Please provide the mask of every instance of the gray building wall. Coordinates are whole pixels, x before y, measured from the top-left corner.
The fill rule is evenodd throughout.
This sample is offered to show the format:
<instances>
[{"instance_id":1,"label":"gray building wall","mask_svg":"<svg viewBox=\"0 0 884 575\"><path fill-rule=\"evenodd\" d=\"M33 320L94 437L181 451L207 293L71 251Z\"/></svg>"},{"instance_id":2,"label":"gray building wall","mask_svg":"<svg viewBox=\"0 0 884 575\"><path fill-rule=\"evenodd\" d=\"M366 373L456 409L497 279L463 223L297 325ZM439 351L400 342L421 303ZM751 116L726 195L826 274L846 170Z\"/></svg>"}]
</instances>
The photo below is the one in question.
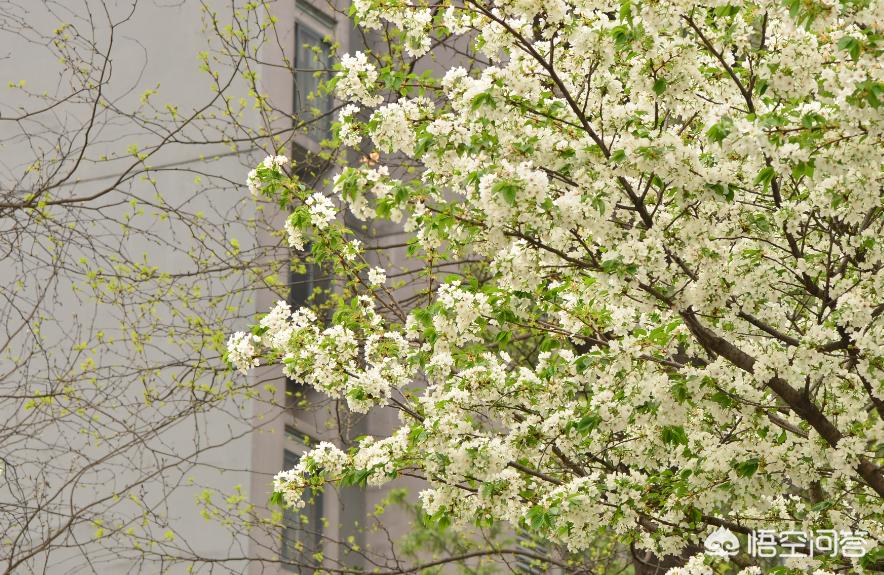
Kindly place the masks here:
<instances>
[{"instance_id":1,"label":"gray building wall","mask_svg":"<svg viewBox=\"0 0 884 575\"><path fill-rule=\"evenodd\" d=\"M365 435L383 436L399 424L394 410L376 410L365 416L348 414L345 403L339 404L304 386L298 390L310 406L281 410L256 401L255 423L262 422L262 430L252 436L252 470L254 474L251 495L253 502L267 501L270 495L272 477L283 468L283 452L287 450L301 454L307 449L298 436L303 434L317 441L330 441L344 448L357 437ZM373 529L366 517L386 496L390 489L329 488L321 496L325 519L323 552L328 559L340 566L371 568L370 561L381 561L390 556L390 535L396 538L409 528L409 518L400 510L393 509L384 515L384 530ZM333 34L340 54L358 50L363 38L345 16L347 5L343 2L333 7L322 0L311 2L311 11L303 10L304 1L277 4L274 14L280 22L302 23L323 34L328 30L326 18L335 20ZM273 69L265 74L267 91L278 101L294 101L292 77L283 70ZM253 375L259 381L274 381L276 390L276 406L285 405L291 401L286 395L286 385L277 366L257 369ZM265 58L270 61L294 60L294 28L290 28L278 44L268 48ZM290 145L290 157L302 160L319 150L315 139L300 133ZM367 244L395 243L402 230L395 227L383 230L366 229L362 239ZM263 291L257 299L259 311L268 311L279 298L277 292ZM258 574L292 572L283 564L275 569L265 564L253 564L249 573ZM253 549L268 551L278 548L279 543L266 537L253 542ZM404 250L392 250L381 257L400 263L404 258ZM278 257L283 269L287 264L288 250L282 250ZM399 481L394 486L410 486L416 494L416 481ZM333 168L318 179L328 188L328 180L334 173ZM279 228L283 226L285 213L277 218ZM359 549L359 553L347 551L354 546ZM269 515L274 511L266 508L264 513Z\"/></svg>"},{"instance_id":2,"label":"gray building wall","mask_svg":"<svg viewBox=\"0 0 884 575\"><path fill-rule=\"evenodd\" d=\"M170 285L178 290L200 289L193 306L204 313L203 320L229 331L255 313L254 286L246 274L205 275L203 280L185 277L194 267L194 258L229 250L230 238L237 238L244 253L256 248L259 240L243 222L255 215L243 183L246 171L260 154L250 146L232 151L230 144L192 143L217 137L192 127L149 159L152 181L136 175L82 207L49 209L57 221L43 223L28 213L0 210L0 281L4 315L0 375L0 456L6 463L0 484L0 573L159 573L169 561L134 538L110 543L110 533L132 527L138 536L166 542L165 552L209 558L247 557L248 537L201 517L196 499L205 490L229 494L237 484L250 491L251 403L233 399L178 419L158 431L150 423L176 411L176 404L146 406L145 395L158 380L173 388L172 377L187 377L189 350L157 336L136 353L123 325L138 326L138 301L97 302L86 285L86 267L112 274L113 261L96 259L96 253L118 253L124 260L148 262L162 272L183 274ZM218 96L199 69L198 53L208 45L199 2L139 2L129 17L132 3L69 0L49 3L27 1L4 4L0 18L0 67L4 91L0 105L0 186L6 198L25 196L12 190L36 184L52 167L33 177L24 176L27 166L40 156L51 157L56 147L70 146L69 178L52 193L56 197L88 196L111 186L128 167L139 163L126 152L133 145L147 151L162 139L150 124L127 120L99 105L94 127L88 131L91 107L71 99L38 116L26 114L39 109L42 96L66 98L70 88L61 63L45 45L62 23L71 23L100 50L110 50L106 73L111 74L104 97L122 110L137 110L147 89L163 114L163 103L173 103L182 115L204 106ZM108 410L52 416L48 407L30 408L12 395L50 393L68 385ZM71 244L58 252L57 268L41 258L41 248L52 232ZM156 313L170 327L187 328L187 318L173 315L174 303ZM154 218L159 197L177 209L179 219ZM248 96L246 87L235 79L227 89L231 96ZM110 432L101 442L90 431L90 420ZM66 238L67 221L77 222L82 236ZM207 372L199 381L220 386L220 376ZM15 315L13 303L27 310L37 307L33 317ZM79 367L91 357L97 381ZM194 238L193 230L218 231L218 237ZM66 515L73 509L82 514L69 530ZM246 569L243 560L224 564L234 573ZM20 564L12 553L23 548L33 550ZM206 225L181 223L199 214L210 222ZM167 572L185 573L186 563L170 566ZM22 79L24 90L5 87ZM242 122L257 123L246 109ZM98 351L76 351L82 342ZM15 507L22 502L35 506L30 511ZM73 164L81 148L86 152L77 166ZM114 224L130 218L128 230ZM150 526L140 523L147 509ZM84 238L94 240L93 252Z\"/></svg>"},{"instance_id":3,"label":"gray building wall","mask_svg":"<svg viewBox=\"0 0 884 575\"><path fill-rule=\"evenodd\" d=\"M50 424L33 424L34 413L23 408L23 401L0 402L0 457L15 462L0 479L0 505L28 498L28 489L55 492L73 505L123 496L123 501L97 507L95 516L70 530L60 548L37 552L11 569L11 573L185 573L189 564L168 559L191 556L220 561L193 563L194 572L290 573L279 561L279 529L235 529L200 516L200 494L244 493L255 507L250 513L269 519L275 511L267 506L273 475L283 468L283 451L302 452L305 446L287 430L341 443L363 434L383 435L398 423L391 409L353 420L343 436L337 428L338 407L307 391L312 409L286 409L285 383L275 368L258 369L247 380L256 391L272 383L275 396L263 391L254 400L235 397L204 412L195 413L145 438L137 450L129 446L139 426L150 429L150 418L163 416L163 407L136 409L149 386L119 376L136 367L165 384L185 370L168 365L189 353L177 343L156 338L134 357L121 325L137 326L138 305L95 301L77 288L86 272L52 276L34 259L5 258L0 263L0 278L23 278L20 289L0 279L4 295L24 301L40 300L41 287L52 280L58 287L39 305L43 320L39 337L14 337L0 360L0 393L24 388L39 394L62 385L60 373L81 361L69 350L106 334L95 361L99 370L107 366L107 381L91 392L102 405L119 405L119 441L94 442L83 430L89 418L63 417ZM193 249L223 257L234 237L242 253L261 251L264 264L284 278L289 254L271 230L282 227L284 216L265 206L257 211L243 184L246 172L275 144L259 137L250 145L242 128L226 133L211 127L224 122L217 101L200 121L186 129L150 158L149 180L132 176L91 204L101 206L101 217L89 218L82 233L102 238L135 262L141 256L170 273L193 270ZM29 94L11 89L4 94L0 118L12 119L24 109L34 109L40 94L65 94L57 72L62 68L50 51L34 48L35 37L15 34L18 17L50 38L61 22L73 22L110 53L107 100L137 110L146 94L162 114L164 103L173 103L181 113L203 107L218 96L199 68L198 56L216 36L200 2L139 2L134 6L123 1L73 0L47 4L25 0L2 16L2 81L26 80ZM145 151L163 140L148 122L125 122L120 115L106 114L88 139L86 161L79 163L58 194L89 195L115 182L134 160L126 155L132 144ZM342 52L352 51L360 39L346 19L334 14L319 0L312 5L321 12L307 12L291 0L270 3L281 34L261 49L260 84L270 100L284 107L294 101L291 72L274 64L293 57L297 21L322 31L322 12L336 20L332 32ZM229 333L247 326L278 299L280 290L260 283L245 272L213 276L200 283L183 277L173 283L182 290L199 288L206 322ZM358 555L346 556L338 542L351 539L362 549L383 556L390 546L386 533L366 528L365 514L384 498L387 490L329 489L323 494L325 555L358 567L366 564ZM40 153L56 144L50 135L82 133L92 114L88 106L64 105L45 117L44 140L27 141L18 122L0 121L0 182L6 190L29 184L21 175ZM162 552L96 541L97 530L139 529L145 507L154 515L144 536L166 542ZM179 206L181 216L207 218L218 237L193 237L191 228L172 220L150 219L150 203L158 199ZM292 120L278 113L265 116L246 106L238 117L243 127L286 135ZM225 93L233 103L250 96L248 86L236 76L227 84L228 63L215 61ZM64 528L64 518L35 512L39 520L25 530L37 540ZM318 151L315 141L303 134L288 145L292 156ZM384 518L393 537L407 529L408 517L394 510ZM133 216L132 200L145 209L148 217L125 230L110 224ZM0 574L12 566L2 552L18 545L9 532L0 534ZM38 339L46 353L23 366L18 360ZM394 228L367 232L366 241L388 242L398 231ZM96 254L78 246L64 253L72 263ZM172 306L157 313L173 327L182 320ZM155 467L160 475L143 481L144 469ZM207 3L223 15L230 2ZM218 374L206 374L200 379L221 385ZM88 378L70 375L75 385L88 385ZM382 257L398 261L402 254L389 252ZM118 24L111 38L109 21ZM71 472L88 466L86 474ZM130 492L138 501L125 501Z\"/></svg>"}]
</instances>

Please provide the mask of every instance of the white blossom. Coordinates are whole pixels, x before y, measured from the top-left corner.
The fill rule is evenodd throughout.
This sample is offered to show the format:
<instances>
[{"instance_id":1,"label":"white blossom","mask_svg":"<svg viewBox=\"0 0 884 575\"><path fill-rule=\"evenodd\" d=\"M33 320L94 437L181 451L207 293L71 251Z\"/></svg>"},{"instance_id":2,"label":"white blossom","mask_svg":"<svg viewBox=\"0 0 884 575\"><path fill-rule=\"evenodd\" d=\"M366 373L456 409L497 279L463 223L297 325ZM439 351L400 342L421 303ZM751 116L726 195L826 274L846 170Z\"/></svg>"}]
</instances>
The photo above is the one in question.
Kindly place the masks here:
<instances>
[{"instance_id":1,"label":"white blossom","mask_svg":"<svg viewBox=\"0 0 884 575\"><path fill-rule=\"evenodd\" d=\"M304 238L300 229L296 228L293 222L293 217L287 218L284 226L287 236L287 241L289 246L299 251L304 251Z\"/></svg>"},{"instance_id":2,"label":"white blossom","mask_svg":"<svg viewBox=\"0 0 884 575\"><path fill-rule=\"evenodd\" d=\"M343 145L353 147L358 146L362 140L362 136L358 129L354 116L359 112L359 107L352 104L347 104L339 111L338 120L340 124L338 134Z\"/></svg>"},{"instance_id":3,"label":"white blossom","mask_svg":"<svg viewBox=\"0 0 884 575\"><path fill-rule=\"evenodd\" d=\"M307 198L306 203L309 209L311 224L316 228L321 230L326 228L330 222L335 219L337 212L331 200L318 191Z\"/></svg>"},{"instance_id":4,"label":"white blossom","mask_svg":"<svg viewBox=\"0 0 884 575\"><path fill-rule=\"evenodd\" d=\"M260 344L260 338L252 334L243 332L236 332L228 338L227 346L227 350L229 361L236 366L239 371L245 374L249 369L260 365L260 359L258 356L257 344Z\"/></svg>"},{"instance_id":5,"label":"white blossom","mask_svg":"<svg viewBox=\"0 0 884 575\"><path fill-rule=\"evenodd\" d=\"M365 106L372 107L379 105L383 100L381 96L371 94L374 90L374 85L378 77L378 72L374 65L369 62L365 53L357 52L351 55L345 53L341 58L341 70L338 74L336 88L338 95L345 100L360 103Z\"/></svg>"},{"instance_id":6,"label":"white blossom","mask_svg":"<svg viewBox=\"0 0 884 575\"><path fill-rule=\"evenodd\" d=\"M876 5L741 2L703 6L682 2L596 4L583 2L525 0L442 6L436 22L424 4L356 0L353 8L363 27L394 30L405 54L424 55L441 25L464 49L464 58L419 72L391 61L384 81L365 53L342 57L337 93L350 103L339 115L341 142L375 148L334 178L335 203L318 191L299 192L298 221L310 220L312 235L332 252L324 259L356 293L330 326L302 311L277 307L261 321L260 341L242 333L230 338L228 358L243 371L264 356L282 364L284 372L361 412L392 406L400 411L398 427L343 454L326 447L317 458L280 478L279 488L294 505L304 484L364 471L367 484L381 485L406 470L426 476L429 486L419 495L424 511L464 527L481 520L511 522L577 555L597 544L600 525L611 541L657 557L678 556L674 575L710 575L719 559L687 554L724 521L750 529L865 529L878 545L882 539L880 465L882 378L881 172L880 19ZM403 224L409 263L397 277L421 292L390 293L382 267L366 268L362 245L336 216L336 204L369 224L382 220ZM848 562L817 557L794 566L842 572L857 568ZM279 174L259 168L247 179L259 191ZM301 232L286 224L291 245L302 246ZM400 73L408 87L387 88Z\"/></svg>"},{"instance_id":7,"label":"white blossom","mask_svg":"<svg viewBox=\"0 0 884 575\"><path fill-rule=\"evenodd\" d=\"M383 268L377 267L372 267L368 272L368 280L370 285L376 287L381 286L387 281L386 272Z\"/></svg>"}]
</instances>

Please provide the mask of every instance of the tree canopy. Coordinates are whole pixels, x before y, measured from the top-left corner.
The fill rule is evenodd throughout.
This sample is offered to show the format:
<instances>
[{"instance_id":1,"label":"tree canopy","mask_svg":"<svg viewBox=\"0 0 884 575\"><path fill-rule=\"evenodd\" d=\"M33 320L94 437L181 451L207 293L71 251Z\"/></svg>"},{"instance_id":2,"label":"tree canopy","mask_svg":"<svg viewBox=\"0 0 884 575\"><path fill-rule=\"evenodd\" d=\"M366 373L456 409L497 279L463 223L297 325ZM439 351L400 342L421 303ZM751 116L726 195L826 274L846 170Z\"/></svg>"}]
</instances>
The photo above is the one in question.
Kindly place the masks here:
<instances>
[{"instance_id":1,"label":"tree canopy","mask_svg":"<svg viewBox=\"0 0 884 575\"><path fill-rule=\"evenodd\" d=\"M231 337L228 357L244 370L257 363L280 363L284 372L361 411L391 406L400 411L401 426L388 437L368 438L349 451L325 442L275 480L279 499L297 507L303 488L327 483L380 485L404 474L426 478L422 507L435 521L465 525L507 521L579 554L607 533L653 563L691 573L711 572L700 545L719 526L744 535L755 529L831 529L868 533L871 548L881 537L884 388L882 384L881 97L881 6L867 2L591 2L576 0L423 3L359 0L351 10L359 25L402 47L398 54L378 56L369 51L343 56L333 84L344 106L337 125L339 139L363 155L336 176L333 194L304 185L271 158L251 175L253 190L293 208L286 228L295 249L305 248L348 283L329 324L310 311L279 304L251 331ZM371 222L400 221L408 235L409 270L386 270L366 255L337 211ZM859 569L874 557L858 559L832 555L790 563L797 568ZM717 559L716 568L753 568L751 558Z\"/></svg>"}]
</instances>

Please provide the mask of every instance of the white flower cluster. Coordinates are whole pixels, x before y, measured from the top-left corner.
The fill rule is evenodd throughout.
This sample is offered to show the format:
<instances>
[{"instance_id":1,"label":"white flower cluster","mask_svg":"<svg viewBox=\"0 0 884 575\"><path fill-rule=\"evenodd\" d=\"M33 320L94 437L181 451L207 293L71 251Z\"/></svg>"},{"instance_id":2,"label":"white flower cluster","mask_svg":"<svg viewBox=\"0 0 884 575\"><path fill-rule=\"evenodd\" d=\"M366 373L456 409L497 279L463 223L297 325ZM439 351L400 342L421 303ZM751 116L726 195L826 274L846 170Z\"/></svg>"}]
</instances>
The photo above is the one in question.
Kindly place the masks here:
<instances>
[{"instance_id":1,"label":"white flower cluster","mask_svg":"<svg viewBox=\"0 0 884 575\"><path fill-rule=\"evenodd\" d=\"M347 168L334 179L334 190L348 201L351 212L358 218L366 220L374 216L376 212L378 201L387 199L394 187L399 181L390 178L388 166L379 166L375 168ZM394 221L401 220L403 213L402 207L395 205L391 208L390 219Z\"/></svg>"},{"instance_id":2,"label":"white flower cluster","mask_svg":"<svg viewBox=\"0 0 884 575\"><path fill-rule=\"evenodd\" d=\"M370 285L374 287L378 287L383 285L386 281L387 277L386 272L383 268L378 267L374 267L368 270L368 280Z\"/></svg>"},{"instance_id":3,"label":"white flower cluster","mask_svg":"<svg viewBox=\"0 0 884 575\"><path fill-rule=\"evenodd\" d=\"M281 173L281 168L289 162L288 158L283 155L278 155L274 156L267 156L262 162L259 168L279 173ZM261 178L259 177L258 168L252 170L248 173L246 182L250 192L253 196L257 196L261 193L262 185Z\"/></svg>"},{"instance_id":4,"label":"white flower cluster","mask_svg":"<svg viewBox=\"0 0 884 575\"><path fill-rule=\"evenodd\" d=\"M331 200L317 191L305 200L309 210L311 224L317 229L322 230L328 227L329 223L335 219L337 212Z\"/></svg>"},{"instance_id":5,"label":"white flower cluster","mask_svg":"<svg viewBox=\"0 0 884 575\"><path fill-rule=\"evenodd\" d=\"M406 220L409 249L431 281L421 308L391 300L384 270L372 267L365 287L356 239L337 235L335 258L364 293L344 325L321 326L279 307L262 320L255 336L235 334L227 355L242 370L265 352L294 376L361 411L388 404L394 392L419 374L427 387L401 405L402 425L388 437L364 442L350 455L326 449L279 485L302 485L330 469L327 480L364 470L373 486L405 469L422 471L430 483L420 497L425 510L465 526L483 518L515 523L578 553L605 535L659 556L686 554L702 535L726 521L751 529L861 529L882 540L880 444L884 441L882 282L882 135L879 9L861 4L741 2L704 7L681 1L606 5L522 0L445 6L439 16L447 31L482 55L482 65L455 67L438 79L394 68L433 100L381 93L378 72L363 53L343 58L338 87L341 97L375 109L369 122L356 126L356 105L341 113L341 139L352 146L366 139L407 167L411 177L395 181L377 153L364 166L344 168L333 189L359 219ZM431 38L426 6L394 0L353 2L363 26L397 25L413 54L422 54ZM321 235L336 232L332 201L317 193L307 199L310 222ZM701 556L685 560L675 574L706 575L712 569ZM842 572L859 567L823 558L817 567ZM404 326L378 314L371 297L391 311ZM456 270L462 281L443 280L437 269Z\"/></svg>"},{"instance_id":6,"label":"white flower cluster","mask_svg":"<svg viewBox=\"0 0 884 575\"><path fill-rule=\"evenodd\" d=\"M288 245L293 248L299 251L304 251L304 239L302 231L295 226L294 221L294 216L291 216L286 219L284 226L286 233Z\"/></svg>"},{"instance_id":7,"label":"white flower cluster","mask_svg":"<svg viewBox=\"0 0 884 575\"><path fill-rule=\"evenodd\" d=\"M368 107L375 107L383 101L383 96L373 94L378 76L378 72L374 65L369 62L365 53L357 51L354 55L346 54L341 57L341 69L337 75L336 91L341 98L346 101L356 102Z\"/></svg>"},{"instance_id":8,"label":"white flower cluster","mask_svg":"<svg viewBox=\"0 0 884 575\"><path fill-rule=\"evenodd\" d=\"M228 338L227 347L228 359L239 371L245 374L252 368L260 365L260 360L257 346L260 342L260 337L254 335L250 333L240 332L236 332Z\"/></svg>"},{"instance_id":9,"label":"white flower cluster","mask_svg":"<svg viewBox=\"0 0 884 575\"><path fill-rule=\"evenodd\" d=\"M432 11L428 8L421 8L414 5L398 2L386 2L382 4L372 0L354 0L353 5L357 17L361 26L367 29L380 29L382 20L391 23L402 31L403 35L401 42L407 54L417 57L426 54L431 45L431 40L428 34L432 19Z\"/></svg>"},{"instance_id":10,"label":"white flower cluster","mask_svg":"<svg viewBox=\"0 0 884 575\"><path fill-rule=\"evenodd\" d=\"M248 173L246 183L249 190L252 195L257 197L260 193L261 188L261 184L257 174L257 170L253 169Z\"/></svg>"},{"instance_id":11,"label":"white flower cluster","mask_svg":"<svg viewBox=\"0 0 884 575\"><path fill-rule=\"evenodd\" d=\"M371 309L371 299L364 298L359 301L368 332L362 335L362 343L354 331L339 324L323 329L316 327L316 315L306 307L293 311L283 300L259 321L260 336L238 333L231 337L228 343L228 355L231 362L243 372L260 364L261 354L268 354L280 358L285 376L304 382L333 397L345 397L352 410L365 413L372 407L386 404L393 390L409 383L414 375L414 367L409 363L411 346L406 339L397 332L383 332L383 319Z\"/></svg>"},{"instance_id":12,"label":"white flower cluster","mask_svg":"<svg viewBox=\"0 0 884 575\"><path fill-rule=\"evenodd\" d=\"M440 286L437 296L437 301L447 313L436 315L433 319L433 325L441 341L456 347L472 341L478 341L478 335L481 327L479 320L486 318L492 313L492 309L485 294L472 292L462 288L459 280Z\"/></svg>"},{"instance_id":13,"label":"white flower cluster","mask_svg":"<svg viewBox=\"0 0 884 575\"><path fill-rule=\"evenodd\" d=\"M432 106L426 98L412 99L401 98L396 102L385 105L380 108L373 114L372 119L376 126L371 133L372 140L380 150L391 153L399 151L413 152L415 138L413 124L422 117L425 111Z\"/></svg>"},{"instance_id":14,"label":"white flower cluster","mask_svg":"<svg viewBox=\"0 0 884 575\"><path fill-rule=\"evenodd\" d=\"M345 261L349 262L353 262L361 252L362 248L362 242L359 240L354 238L346 243L341 251L341 254Z\"/></svg>"},{"instance_id":15,"label":"white flower cluster","mask_svg":"<svg viewBox=\"0 0 884 575\"><path fill-rule=\"evenodd\" d=\"M335 479L339 478L348 462L348 456L330 442L321 442L305 456L301 458L297 466L290 470L284 470L274 475L273 486L274 492L282 494L285 504L289 507L297 509L305 506L302 496L306 485L304 479L305 475L313 475L321 473Z\"/></svg>"},{"instance_id":16,"label":"white flower cluster","mask_svg":"<svg viewBox=\"0 0 884 575\"><path fill-rule=\"evenodd\" d=\"M340 125L338 131L338 135L343 145L353 147L358 146L362 140L362 136L356 125L355 117L359 110L358 106L351 104L347 104L340 110L338 118Z\"/></svg>"}]
</instances>

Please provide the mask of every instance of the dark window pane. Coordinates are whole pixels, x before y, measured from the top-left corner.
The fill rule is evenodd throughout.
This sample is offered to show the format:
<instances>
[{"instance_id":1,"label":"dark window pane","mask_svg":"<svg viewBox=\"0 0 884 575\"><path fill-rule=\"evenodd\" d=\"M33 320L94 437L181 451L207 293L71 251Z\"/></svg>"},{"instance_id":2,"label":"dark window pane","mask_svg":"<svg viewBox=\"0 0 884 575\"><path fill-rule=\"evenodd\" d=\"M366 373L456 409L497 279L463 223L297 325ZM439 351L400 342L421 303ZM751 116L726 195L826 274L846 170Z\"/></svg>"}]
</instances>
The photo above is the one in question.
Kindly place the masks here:
<instances>
[{"instance_id":1,"label":"dark window pane","mask_svg":"<svg viewBox=\"0 0 884 575\"><path fill-rule=\"evenodd\" d=\"M316 283L315 264L304 260L294 262L290 269L289 274L289 293L288 302L292 309L295 310L301 307L309 307L311 296L314 292Z\"/></svg>"},{"instance_id":2,"label":"dark window pane","mask_svg":"<svg viewBox=\"0 0 884 575\"><path fill-rule=\"evenodd\" d=\"M325 300L330 286L329 273L320 266L308 260L309 258L296 258L289 270L288 284L289 290L288 303L294 310L301 307L308 307L314 310L321 319L319 308ZM311 249L309 243L305 247L305 252L309 254Z\"/></svg>"},{"instance_id":3,"label":"dark window pane","mask_svg":"<svg viewBox=\"0 0 884 575\"><path fill-rule=\"evenodd\" d=\"M332 95L319 93L319 84L331 78L330 45L323 40L324 36L299 23L296 27L295 66L295 95L294 110L299 119L303 121L319 118L310 124L308 133L312 138L320 140L329 136L332 120L330 113L332 106Z\"/></svg>"},{"instance_id":4,"label":"dark window pane","mask_svg":"<svg viewBox=\"0 0 884 575\"><path fill-rule=\"evenodd\" d=\"M322 550L322 494L307 490L304 494L305 507L299 510L285 509L283 516L282 545L280 556L283 563L290 571L306 574L312 574L318 565L314 555ZM284 450L283 459L284 469L291 469L299 463L300 456L288 450Z\"/></svg>"},{"instance_id":5,"label":"dark window pane","mask_svg":"<svg viewBox=\"0 0 884 575\"><path fill-rule=\"evenodd\" d=\"M308 307L314 311L321 323L324 318L321 307L326 300L331 285L329 273L320 266L303 258L296 257L294 263L290 266L288 279L289 291L287 302L293 311L301 307ZM287 406L293 407L297 404L303 389L302 383L287 378L286 387ZM309 242L305 247L306 253L310 254L310 247Z\"/></svg>"}]
</instances>

